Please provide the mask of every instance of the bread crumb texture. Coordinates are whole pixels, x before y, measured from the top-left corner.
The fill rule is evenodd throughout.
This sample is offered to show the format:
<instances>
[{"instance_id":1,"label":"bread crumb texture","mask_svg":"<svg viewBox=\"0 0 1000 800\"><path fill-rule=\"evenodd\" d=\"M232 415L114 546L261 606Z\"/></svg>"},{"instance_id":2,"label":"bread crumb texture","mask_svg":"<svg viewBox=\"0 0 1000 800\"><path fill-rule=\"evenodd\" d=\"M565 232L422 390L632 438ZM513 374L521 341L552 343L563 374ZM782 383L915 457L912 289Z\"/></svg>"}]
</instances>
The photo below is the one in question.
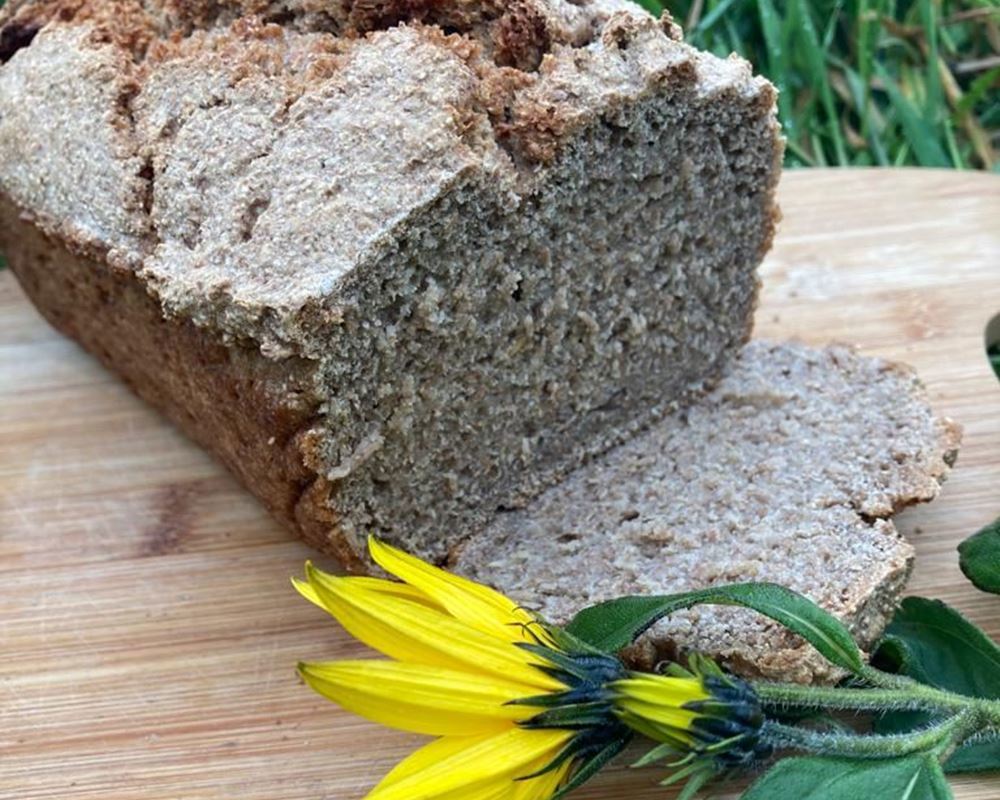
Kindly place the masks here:
<instances>
[{"instance_id":1,"label":"bread crumb texture","mask_svg":"<svg viewBox=\"0 0 1000 800\"><path fill-rule=\"evenodd\" d=\"M364 569L364 537L371 531L438 561L501 507L520 505L586 459L621 441L710 379L748 337L757 293L756 268L772 241L782 145L774 113L774 89L739 59L719 59L686 46L670 19L656 20L628 0L331 0L160 2L152 0L14 0L0 13L0 207L9 210L0 237L13 269L43 312L217 453L261 495L269 452L235 420L205 413L246 379L205 369L198 359L222 346L255 382L253 396L280 397L277 375L294 373L296 420L296 480L276 494L299 496L293 528L309 541ZM126 288L135 324L123 326L113 302ZM87 321L59 287L61 281L98 314ZM142 365L144 361L184 372L183 384ZM29 223L51 243L29 242L23 226ZM137 326L162 326L162 331L139 337ZM120 336L156 350L121 347Z\"/></svg>"},{"instance_id":2,"label":"bread crumb texture","mask_svg":"<svg viewBox=\"0 0 1000 800\"><path fill-rule=\"evenodd\" d=\"M864 647L874 642L892 614L909 571L913 550L897 532L890 518L903 506L935 498L960 444L957 425L932 415L924 388L909 368L879 359L861 357L847 347L816 348L756 341L747 346L711 393L571 476L524 509L503 515L459 552L456 569L468 576L502 587L517 600L557 622L566 622L583 606L622 595L670 593L745 581L773 581L801 592L846 622ZM754 612L721 606L704 606L671 615L645 636L631 655L648 665L692 651L710 654L740 673L803 682L840 677L810 646Z\"/></svg>"}]
</instances>

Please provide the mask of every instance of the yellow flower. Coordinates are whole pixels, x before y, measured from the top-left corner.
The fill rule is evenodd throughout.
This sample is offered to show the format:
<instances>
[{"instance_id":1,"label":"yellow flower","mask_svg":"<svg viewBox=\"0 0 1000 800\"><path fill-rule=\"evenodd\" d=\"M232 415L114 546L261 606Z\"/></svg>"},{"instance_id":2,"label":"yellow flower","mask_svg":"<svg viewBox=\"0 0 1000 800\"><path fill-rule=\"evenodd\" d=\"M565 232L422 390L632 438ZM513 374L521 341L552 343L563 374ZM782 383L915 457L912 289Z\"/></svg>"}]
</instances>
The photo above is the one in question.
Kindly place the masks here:
<instances>
[{"instance_id":1,"label":"yellow flower","mask_svg":"<svg viewBox=\"0 0 1000 800\"><path fill-rule=\"evenodd\" d=\"M595 651L551 627L498 592L435 567L372 538L368 547L375 562L403 582L364 577L335 577L306 564L307 581L293 581L299 593L334 616L351 635L391 659L299 664L300 674L313 689L352 712L393 728L438 737L397 765L368 795L368 800L548 800L582 783L624 747L637 730L683 756L747 745L755 732L737 727L722 736L713 720L725 722L728 699L720 700L705 676L692 673L670 676L629 673L616 657Z\"/></svg>"}]
</instances>

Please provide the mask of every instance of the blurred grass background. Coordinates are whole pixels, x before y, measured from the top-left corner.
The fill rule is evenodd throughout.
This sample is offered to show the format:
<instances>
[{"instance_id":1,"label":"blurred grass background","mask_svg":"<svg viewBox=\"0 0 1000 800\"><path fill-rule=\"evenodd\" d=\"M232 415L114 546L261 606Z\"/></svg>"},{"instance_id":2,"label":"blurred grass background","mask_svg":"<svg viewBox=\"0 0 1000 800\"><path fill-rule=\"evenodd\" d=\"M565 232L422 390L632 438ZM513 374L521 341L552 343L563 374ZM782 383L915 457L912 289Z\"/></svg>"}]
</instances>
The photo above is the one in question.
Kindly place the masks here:
<instances>
[{"instance_id":1,"label":"blurred grass background","mask_svg":"<svg viewBox=\"0 0 1000 800\"><path fill-rule=\"evenodd\" d=\"M636 0L655 14L666 8L684 29L687 42L725 57L733 51L745 57L780 89L779 114L788 141L786 166L918 166L1000 170L1000 0L661 0Z\"/></svg>"}]
</instances>

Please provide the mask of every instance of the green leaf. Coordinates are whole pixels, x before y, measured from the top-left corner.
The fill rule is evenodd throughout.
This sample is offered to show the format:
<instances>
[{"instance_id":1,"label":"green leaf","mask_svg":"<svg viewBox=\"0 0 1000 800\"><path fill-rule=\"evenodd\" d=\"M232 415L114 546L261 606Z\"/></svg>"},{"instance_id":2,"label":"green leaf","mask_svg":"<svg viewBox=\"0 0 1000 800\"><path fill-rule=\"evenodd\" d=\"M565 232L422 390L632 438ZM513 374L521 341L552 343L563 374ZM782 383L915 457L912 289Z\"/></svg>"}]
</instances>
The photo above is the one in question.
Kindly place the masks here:
<instances>
[{"instance_id":1,"label":"green leaf","mask_svg":"<svg viewBox=\"0 0 1000 800\"><path fill-rule=\"evenodd\" d=\"M898 759L876 760L857 760L837 758L801 757L784 759L759 779L742 795L741 800L776 800L780 798L793 798L797 800L857 800L861 798L876 798L880 800L950 800L952 794L940 766L934 757L923 753Z\"/></svg>"},{"instance_id":2,"label":"green leaf","mask_svg":"<svg viewBox=\"0 0 1000 800\"><path fill-rule=\"evenodd\" d=\"M944 764L944 771L949 774L975 773L1000 770L1000 738L990 738L972 739L959 745ZM875 720L874 729L879 734L895 734L906 733L925 728L935 723L935 718L931 713L919 711L898 711L885 714Z\"/></svg>"},{"instance_id":3,"label":"green leaf","mask_svg":"<svg viewBox=\"0 0 1000 800\"><path fill-rule=\"evenodd\" d=\"M939 69L939 46L938 42L940 25L935 2L931 0L919 0L919 12L928 47L927 59L925 67L925 75L926 97L924 102L925 110L925 118L929 118L933 122L935 115L939 115L946 106L942 101L943 91Z\"/></svg>"},{"instance_id":4,"label":"green leaf","mask_svg":"<svg viewBox=\"0 0 1000 800\"><path fill-rule=\"evenodd\" d=\"M978 740L974 740L964 743L958 747L945 763L944 768L945 773L954 774L987 772L1000 770L1000 737Z\"/></svg>"},{"instance_id":5,"label":"green leaf","mask_svg":"<svg viewBox=\"0 0 1000 800\"><path fill-rule=\"evenodd\" d=\"M942 602L914 597L904 599L873 659L884 668L907 675L925 684L967 695L989 698L1000 698L1000 649L978 628ZM968 741L959 746L945 764L945 772L954 773L1000 770L1000 739ZM875 730L880 733L901 733L925 727L933 718L925 712L894 711L875 720Z\"/></svg>"},{"instance_id":6,"label":"green leaf","mask_svg":"<svg viewBox=\"0 0 1000 800\"><path fill-rule=\"evenodd\" d=\"M750 608L776 621L804 638L832 663L857 674L865 667L862 656L848 629L837 619L803 596L777 584L761 583L747 583L712 588L673 595L651 596L631 596L605 602L580 611L567 627L570 634L605 652L615 652L628 645L657 621L675 611L703 604L729 605Z\"/></svg>"},{"instance_id":7,"label":"green leaf","mask_svg":"<svg viewBox=\"0 0 1000 800\"><path fill-rule=\"evenodd\" d=\"M996 375L1000 378L1000 345L994 344L988 348L987 353L990 363ZM998 167L1000 167L1000 162L998 162ZM996 171L1000 172L1000 168Z\"/></svg>"},{"instance_id":8,"label":"green leaf","mask_svg":"<svg viewBox=\"0 0 1000 800\"><path fill-rule=\"evenodd\" d=\"M906 733L930 726L936 718L932 713L926 711L900 710L885 713L875 718L873 728L876 733L887 735Z\"/></svg>"},{"instance_id":9,"label":"green leaf","mask_svg":"<svg viewBox=\"0 0 1000 800\"><path fill-rule=\"evenodd\" d=\"M964 541L959 545L960 565L963 572L975 586L983 591L1000 594L1000 517Z\"/></svg>"},{"instance_id":10,"label":"green leaf","mask_svg":"<svg viewBox=\"0 0 1000 800\"><path fill-rule=\"evenodd\" d=\"M910 596L903 601L876 652L876 660L925 684L966 695L987 698L1000 698L1000 649L985 633L943 602Z\"/></svg>"}]
</instances>

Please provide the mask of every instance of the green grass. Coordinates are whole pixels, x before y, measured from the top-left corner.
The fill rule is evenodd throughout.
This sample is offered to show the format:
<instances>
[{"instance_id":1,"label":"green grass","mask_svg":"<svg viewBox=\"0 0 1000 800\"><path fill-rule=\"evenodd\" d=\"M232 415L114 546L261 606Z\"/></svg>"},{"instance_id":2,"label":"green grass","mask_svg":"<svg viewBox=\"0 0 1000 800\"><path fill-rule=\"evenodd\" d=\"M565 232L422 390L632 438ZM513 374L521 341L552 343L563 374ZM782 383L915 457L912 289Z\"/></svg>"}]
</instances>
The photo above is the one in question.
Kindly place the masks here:
<instances>
[{"instance_id":1,"label":"green grass","mask_svg":"<svg viewBox=\"0 0 1000 800\"><path fill-rule=\"evenodd\" d=\"M735 51L749 60L780 89L779 114L788 141L787 166L921 166L1000 170L1000 0L663 0L637 0L655 13L666 8L684 28L689 43L723 56Z\"/></svg>"}]
</instances>

